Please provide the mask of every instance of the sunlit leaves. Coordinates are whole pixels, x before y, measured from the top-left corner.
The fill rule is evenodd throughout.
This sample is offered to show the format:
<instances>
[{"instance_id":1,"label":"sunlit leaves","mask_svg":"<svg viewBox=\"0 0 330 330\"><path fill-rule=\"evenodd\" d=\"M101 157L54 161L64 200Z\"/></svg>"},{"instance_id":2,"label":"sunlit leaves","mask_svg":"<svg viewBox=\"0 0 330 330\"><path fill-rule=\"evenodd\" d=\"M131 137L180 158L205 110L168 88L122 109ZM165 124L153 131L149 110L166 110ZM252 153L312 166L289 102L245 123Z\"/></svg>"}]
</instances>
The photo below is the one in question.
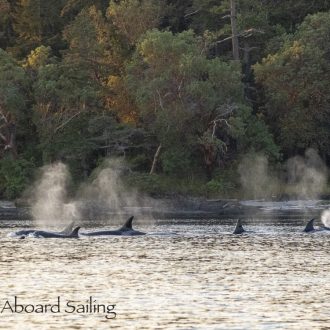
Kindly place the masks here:
<instances>
[{"instance_id":1,"label":"sunlit leaves","mask_svg":"<svg viewBox=\"0 0 330 330\"><path fill-rule=\"evenodd\" d=\"M162 14L163 6L161 1L157 0L124 0L119 2L111 0L110 2L107 14L110 18L115 26L117 27L121 34L125 36L130 44L134 45L140 37L142 35L148 30L158 26Z\"/></svg>"},{"instance_id":2,"label":"sunlit leaves","mask_svg":"<svg viewBox=\"0 0 330 330\"><path fill-rule=\"evenodd\" d=\"M28 68L35 69L35 70L49 63L51 54L51 47L40 46L33 50L31 52L27 58L25 63L24 66Z\"/></svg>"},{"instance_id":3,"label":"sunlit leaves","mask_svg":"<svg viewBox=\"0 0 330 330\"><path fill-rule=\"evenodd\" d=\"M310 147L316 147L326 153L330 139L328 124L330 118L329 109L330 101L329 97L330 79L330 23L330 13L328 12L307 17L294 36L288 39L278 52L265 58L262 63L255 66L255 70L258 81L266 88L266 105L268 118L272 120L274 131L278 134L279 140L286 151L292 153Z\"/></svg>"},{"instance_id":4,"label":"sunlit leaves","mask_svg":"<svg viewBox=\"0 0 330 330\"><path fill-rule=\"evenodd\" d=\"M158 140L167 151L182 145L193 153L202 146L206 161L213 164L218 156L226 153L229 147L229 137L232 126L226 121L241 115L238 110L244 103L240 69L237 64L225 63L218 58L208 59L200 50L198 40L192 31L186 31L175 35L168 31L162 32L154 30L148 32L138 45L136 53L132 61L127 67L128 74L126 80L129 91L134 97L137 103L139 113L144 124L156 135ZM268 134L266 126L262 126L264 133ZM236 136L243 135L243 131L237 131ZM249 125L243 117L243 125ZM251 120L257 120L250 114ZM252 144L256 141L250 140Z\"/></svg>"}]
</instances>

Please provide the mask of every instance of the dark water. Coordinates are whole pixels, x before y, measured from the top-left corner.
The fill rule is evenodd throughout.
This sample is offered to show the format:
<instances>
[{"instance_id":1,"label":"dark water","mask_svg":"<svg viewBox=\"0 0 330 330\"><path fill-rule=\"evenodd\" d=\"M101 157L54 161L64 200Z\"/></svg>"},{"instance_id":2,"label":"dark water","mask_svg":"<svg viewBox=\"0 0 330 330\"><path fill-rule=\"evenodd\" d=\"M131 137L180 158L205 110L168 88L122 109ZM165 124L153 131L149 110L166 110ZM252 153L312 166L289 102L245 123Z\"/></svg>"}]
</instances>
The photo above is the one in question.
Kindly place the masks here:
<instances>
[{"instance_id":1,"label":"dark water","mask_svg":"<svg viewBox=\"0 0 330 330\"><path fill-rule=\"evenodd\" d=\"M61 312L57 314L48 313L12 314L7 310L0 314L0 329L300 329L330 329L330 233L301 234L303 220L286 220L281 218L273 221L248 221L246 228L255 232L239 236L231 235L233 221L200 220L158 221L151 224L136 224L137 229L155 233L148 236L68 239L41 239L29 238L22 240L6 237L14 225L17 230L33 223L11 222L1 222L0 245L0 306L7 300L13 301L15 294L22 304L54 304L61 297ZM91 295L100 304L115 304L116 319L107 320L104 313L67 313L63 310L68 300L74 300L78 304L86 304ZM102 224L90 224L89 229L100 227Z\"/></svg>"}]
</instances>

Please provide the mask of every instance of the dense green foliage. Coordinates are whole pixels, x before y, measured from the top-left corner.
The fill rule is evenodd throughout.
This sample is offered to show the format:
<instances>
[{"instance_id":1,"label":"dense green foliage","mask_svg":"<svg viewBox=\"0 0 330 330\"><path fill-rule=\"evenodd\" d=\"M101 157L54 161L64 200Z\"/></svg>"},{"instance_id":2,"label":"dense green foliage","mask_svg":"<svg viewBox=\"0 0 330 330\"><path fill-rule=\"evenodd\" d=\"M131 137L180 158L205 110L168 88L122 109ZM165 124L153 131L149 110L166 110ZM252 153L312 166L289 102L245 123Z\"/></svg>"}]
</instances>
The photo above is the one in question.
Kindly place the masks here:
<instances>
[{"instance_id":1,"label":"dense green foliage","mask_svg":"<svg viewBox=\"0 0 330 330\"><path fill-rule=\"evenodd\" d=\"M330 131L329 127L330 117L330 99L329 95L330 81L330 12L308 16L293 35L287 36L283 45L276 54L269 55L259 64L255 64L256 79L265 87L267 96L265 105L265 109L269 118L273 123L272 127L284 152L288 155L301 152L309 147L314 147L327 157L330 157Z\"/></svg>"},{"instance_id":2,"label":"dense green foliage","mask_svg":"<svg viewBox=\"0 0 330 330\"><path fill-rule=\"evenodd\" d=\"M232 61L232 29L230 15L230 4L234 0L191 0L182 2L177 0L58 0L0 0L0 197L16 198L33 178L34 169L58 159L69 163L75 182L84 181L105 157L124 157L131 170L127 182L153 194L180 193L214 195L229 195L239 188L236 171L240 159L248 152L262 153L275 165L312 147L318 150L328 164L330 159L330 2L322 0L307 1L243 0L237 2L237 23L240 61Z\"/></svg>"}]
</instances>

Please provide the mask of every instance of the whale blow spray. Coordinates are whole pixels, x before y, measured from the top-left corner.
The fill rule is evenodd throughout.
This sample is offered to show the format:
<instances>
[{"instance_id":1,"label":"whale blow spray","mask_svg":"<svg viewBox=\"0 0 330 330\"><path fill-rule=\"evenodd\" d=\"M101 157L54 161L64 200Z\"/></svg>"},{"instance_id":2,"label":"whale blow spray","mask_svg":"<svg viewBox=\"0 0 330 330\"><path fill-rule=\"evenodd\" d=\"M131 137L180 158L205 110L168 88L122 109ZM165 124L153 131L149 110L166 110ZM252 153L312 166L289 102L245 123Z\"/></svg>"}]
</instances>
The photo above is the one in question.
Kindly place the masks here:
<instances>
[{"instance_id":1,"label":"whale blow spray","mask_svg":"<svg viewBox=\"0 0 330 330\"><path fill-rule=\"evenodd\" d=\"M327 180L327 167L318 154L314 149L307 149L304 157L300 156L296 156L289 159L287 163L287 169L288 183L291 187L295 196L302 199L318 199L326 186Z\"/></svg>"},{"instance_id":2,"label":"whale blow spray","mask_svg":"<svg viewBox=\"0 0 330 330\"><path fill-rule=\"evenodd\" d=\"M106 159L103 164L94 172L92 180L81 187L79 194L80 198L90 203L95 207L105 210L108 214L106 218L112 222L115 221L120 223L128 217L133 214L138 217L143 214L143 220L148 221L153 220L152 210L157 204L158 210L161 206L151 199L142 194L137 192L134 188L126 186L122 179L128 169L122 159Z\"/></svg>"},{"instance_id":3,"label":"whale blow spray","mask_svg":"<svg viewBox=\"0 0 330 330\"><path fill-rule=\"evenodd\" d=\"M242 185L243 191L245 197L255 199L260 198L271 197L277 189L278 181L276 177L270 173L270 171L267 157L262 154L256 154L252 153L244 156L242 160L238 167L238 172L240 176L240 180Z\"/></svg>"},{"instance_id":4,"label":"whale blow spray","mask_svg":"<svg viewBox=\"0 0 330 330\"><path fill-rule=\"evenodd\" d=\"M324 210L321 215L321 220L324 225L325 226L329 228L330 228L330 209L326 209L328 210Z\"/></svg>"},{"instance_id":5,"label":"whale blow spray","mask_svg":"<svg viewBox=\"0 0 330 330\"><path fill-rule=\"evenodd\" d=\"M67 186L70 181L70 176L66 165L60 162L53 164L44 166L41 170L41 176L34 188L34 201L32 207L32 215L35 221L41 226L62 225L79 218L79 213L75 204L75 202L67 202Z\"/></svg>"}]
</instances>

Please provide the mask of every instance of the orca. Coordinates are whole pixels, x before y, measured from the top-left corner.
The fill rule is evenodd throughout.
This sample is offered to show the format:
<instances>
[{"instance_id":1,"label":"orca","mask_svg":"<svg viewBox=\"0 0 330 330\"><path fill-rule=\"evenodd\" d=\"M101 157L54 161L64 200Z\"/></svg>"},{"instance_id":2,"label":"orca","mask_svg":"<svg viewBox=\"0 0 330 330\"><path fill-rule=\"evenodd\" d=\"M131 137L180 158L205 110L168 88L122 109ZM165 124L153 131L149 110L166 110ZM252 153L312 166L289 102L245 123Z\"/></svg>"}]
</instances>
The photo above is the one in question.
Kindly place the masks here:
<instances>
[{"instance_id":1,"label":"orca","mask_svg":"<svg viewBox=\"0 0 330 330\"><path fill-rule=\"evenodd\" d=\"M107 230L92 232L81 233L81 235L88 236L136 236L145 235L146 233L134 230L132 226L132 222L135 216L131 216L120 229L114 230Z\"/></svg>"},{"instance_id":2,"label":"orca","mask_svg":"<svg viewBox=\"0 0 330 330\"><path fill-rule=\"evenodd\" d=\"M8 236L14 237L25 238L25 237L38 231L37 229L31 229L27 230L22 230L15 232L9 233ZM74 222L72 222L63 230L59 232L56 232L57 234L66 235L71 233L74 227Z\"/></svg>"},{"instance_id":3,"label":"orca","mask_svg":"<svg viewBox=\"0 0 330 330\"><path fill-rule=\"evenodd\" d=\"M306 233L315 231L314 224L315 219L314 218L310 220L309 220L304 229L303 232L307 232Z\"/></svg>"},{"instance_id":4,"label":"orca","mask_svg":"<svg viewBox=\"0 0 330 330\"><path fill-rule=\"evenodd\" d=\"M315 228L314 225L315 218L314 218L310 220L309 220L304 229L303 232L308 233L322 231L330 231L330 228L325 226L319 227L320 228Z\"/></svg>"},{"instance_id":5,"label":"orca","mask_svg":"<svg viewBox=\"0 0 330 330\"><path fill-rule=\"evenodd\" d=\"M234 228L233 234L241 234L245 232L245 231L242 225L241 220L242 219L238 219L236 225L235 230Z\"/></svg>"},{"instance_id":6,"label":"orca","mask_svg":"<svg viewBox=\"0 0 330 330\"><path fill-rule=\"evenodd\" d=\"M59 233L55 232L41 231L42 230L35 231L29 235L29 236L37 238L78 238L79 236L79 234L78 233L81 227L77 226L79 227L75 227L71 232L72 233Z\"/></svg>"}]
</instances>

